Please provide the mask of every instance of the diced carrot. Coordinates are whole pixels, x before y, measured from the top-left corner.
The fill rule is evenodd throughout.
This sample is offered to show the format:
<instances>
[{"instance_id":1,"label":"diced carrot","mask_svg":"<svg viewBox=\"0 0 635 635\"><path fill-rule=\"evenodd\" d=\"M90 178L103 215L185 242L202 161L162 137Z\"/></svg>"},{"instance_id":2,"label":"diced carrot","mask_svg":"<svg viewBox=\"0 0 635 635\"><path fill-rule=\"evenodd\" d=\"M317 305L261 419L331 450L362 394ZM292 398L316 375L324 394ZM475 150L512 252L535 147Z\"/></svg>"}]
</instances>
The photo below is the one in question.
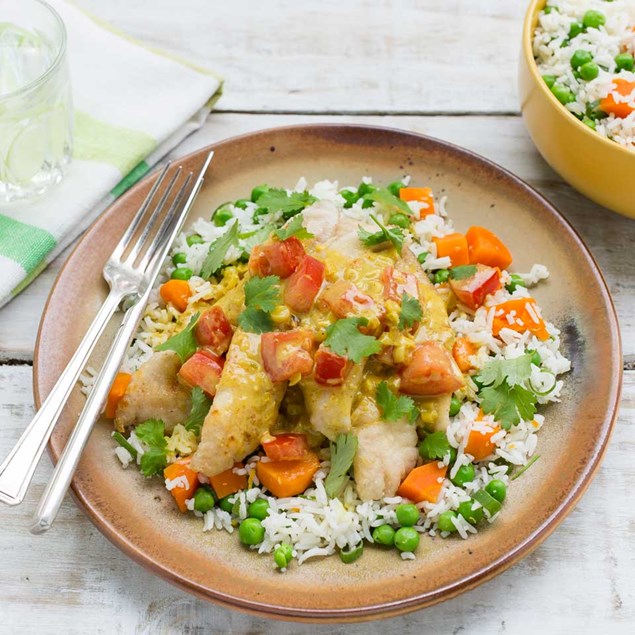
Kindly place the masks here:
<instances>
[{"instance_id":1,"label":"diced carrot","mask_svg":"<svg viewBox=\"0 0 635 635\"><path fill-rule=\"evenodd\" d=\"M115 417L118 404L124 395L132 377L130 373L119 372L114 380L107 398L106 407L104 413L106 417L111 419Z\"/></svg>"},{"instance_id":2,"label":"diced carrot","mask_svg":"<svg viewBox=\"0 0 635 635\"><path fill-rule=\"evenodd\" d=\"M613 80L613 87L610 93L600 101L600 109L608 114L614 113L616 117L625 118L635 109L627 103L634 100L620 101L616 101L613 92L625 97L631 96L635 90L635 83L622 78L617 78Z\"/></svg>"},{"instance_id":3,"label":"diced carrot","mask_svg":"<svg viewBox=\"0 0 635 635\"><path fill-rule=\"evenodd\" d=\"M471 226L466 233L466 239L468 244L469 258L469 262L473 264L481 264L502 269L506 269L512 262L512 257L510 252L501 240L493 233L484 227L476 226Z\"/></svg>"},{"instance_id":4,"label":"diced carrot","mask_svg":"<svg viewBox=\"0 0 635 635\"><path fill-rule=\"evenodd\" d=\"M521 333L528 330L542 340L547 340L549 336L545 323L540 314L540 312L535 300L530 297L509 300L494 307L493 333L496 337L504 327Z\"/></svg>"},{"instance_id":5,"label":"diced carrot","mask_svg":"<svg viewBox=\"0 0 635 635\"><path fill-rule=\"evenodd\" d=\"M421 219L431 214L435 213L434 197L431 188L427 187L409 187L405 188L401 188L399 192L399 198L404 201L415 201L423 203L427 205L427 207L422 207L419 213L419 218Z\"/></svg>"},{"instance_id":6,"label":"diced carrot","mask_svg":"<svg viewBox=\"0 0 635 635\"><path fill-rule=\"evenodd\" d=\"M243 468L242 463L236 463L232 468L214 476L210 477L210 483L214 491L219 499L247 488L248 478L246 474L237 474L232 470L235 468Z\"/></svg>"},{"instance_id":7,"label":"diced carrot","mask_svg":"<svg viewBox=\"0 0 635 635\"><path fill-rule=\"evenodd\" d=\"M192 294L192 292L188 282L184 280L172 279L164 283L160 288L160 294L163 300L167 303L172 303L175 308L180 312L184 312L187 307L189 298Z\"/></svg>"},{"instance_id":8,"label":"diced carrot","mask_svg":"<svg viewBox=\"0 0 635 635\"><path fill-rule=\"evenodd\" d=\"M283 498L300 494L305 491L312 481L314 475L321 465L316 454L312 452L308 452L303 459L290 461L259 461L256 466L256 471L260 481L274 496Z\"/></svg>"},{"instance_id":9,"label":"diced carrot","mask_svg":"<svg viewBox=\"0 0 635 635\"><path fill-rule=\"evenodd\" d=\"M199 484L197 473L189 468L190 457L179 460L167 466L164 470L163 474L165 479L171 481L177 478L184 482L178 482L170 491L178 507L181 512L186 512L187 508L185 502L193 496Z\"/></svg>"},{"instance_id":10,"label":"diced carrot","mask_svg":"<svg viewBox=\"0 0 635 635\"><path fill-rule=\"evenodd\" d=\"M397 491L397 495L407 498L417 503L425 500L432 503L436 503L442 488L444 478L447 471L447 466L439 467L439 463L434 461L413 469L401 484Z\"/></svg>"},{"instance_id":11,"label":"diced carrot","mask_svg":"<svg viewBox=\"0 0 635 635\"><path fill-rule=\"evenodd\" d=\"M452 353L455 360L460 369L464 374L474 368L470 359L478 351L478 347L465 336L459 336L455 341L452 349Z\"/></svg>"},{"instance_id":12,"label":"diced carrot","mask_svg":"<svg viewBox=\"0 0 635 635\"><path fill-rule=\"evenodd\" d=\"M463 234L457 233L453 233L439 238L433 236L433 241L436 245L437 249L437 257L450 257L452 266L457 266L469 264L469 257L468 246L466 238Z\"/></svg>"},{"instance_id":13,"label":"diced carrot","mask_svg":"<svg viewBox=\"0 0 635 635\"><path fill-rule=\"evenodd\" d=\"M501 430L499 426L496 426L487 431L471 430L465 448L465 452L472 455L476 461L482 460L494 452L496 446L491 440L492 436Z\"/></svg>"}]
</instances>

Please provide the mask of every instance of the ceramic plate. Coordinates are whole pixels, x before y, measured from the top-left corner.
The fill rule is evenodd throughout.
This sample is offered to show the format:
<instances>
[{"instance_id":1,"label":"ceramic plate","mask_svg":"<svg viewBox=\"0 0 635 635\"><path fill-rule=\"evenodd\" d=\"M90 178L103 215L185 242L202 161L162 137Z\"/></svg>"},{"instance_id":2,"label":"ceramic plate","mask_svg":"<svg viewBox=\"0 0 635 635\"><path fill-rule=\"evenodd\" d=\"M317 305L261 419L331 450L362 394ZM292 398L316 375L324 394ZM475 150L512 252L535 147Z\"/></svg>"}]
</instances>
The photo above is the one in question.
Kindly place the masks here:
<instances>
[{"instance_id":1,"label":"ceramic plate","mask_svg":"<svg viewBox=\"0 0 635 635\"><path fill-rule=\"evenodd\" d=\"M402 561L395 552L369 548L355 564L345 565L336 557L292 567L284 575L274 571L270 557L261 557L240 546L237 536L214 531L203 534L201 520L178 513L168 492L155 480L146 480L134 469L122 470L114 454L108 421L97 424L71 486L78 503L95 525L124 552L152 572L205 599L271 617L325 621L365 619L402 613L448 599L498 574L535 548L569 513L589 483L604 452L616 413L621 383L621 354L617 322L609 293L594 260L574 230L548 202L518 178L486 160L450 144L402 131L361 126L316 125L281 128L251 134L215 144L215 159L190 219L208 215L222 202L247 196L255 183L292 187L301 175L311 181L336 178L341 185L356 184L365 174L384 184L410 173L415 183L430 185L438 196L448 195L448 209L459 232L476 223L493 229L511 249L514 257L513 270L527 271L534 262L544 263L552 274L535 292L546 316L562 330L564 351L573 363L573 371L566 376L562 402L545 410L547 423L539 436L539 461L510 487L501 518L468 540L423 538L414 561ZM38 407L65 366L107 292L100 270L155 178L152 174L120 198L86 233L60 273L42 319L34 362L35 398ZM49 450L56 461L84 400L76 389L52 437ZM208 148L183 158L186 169L198 171ZM91 363L97 367L105 349L102 345Z\"/></svg>"}]
</instances>

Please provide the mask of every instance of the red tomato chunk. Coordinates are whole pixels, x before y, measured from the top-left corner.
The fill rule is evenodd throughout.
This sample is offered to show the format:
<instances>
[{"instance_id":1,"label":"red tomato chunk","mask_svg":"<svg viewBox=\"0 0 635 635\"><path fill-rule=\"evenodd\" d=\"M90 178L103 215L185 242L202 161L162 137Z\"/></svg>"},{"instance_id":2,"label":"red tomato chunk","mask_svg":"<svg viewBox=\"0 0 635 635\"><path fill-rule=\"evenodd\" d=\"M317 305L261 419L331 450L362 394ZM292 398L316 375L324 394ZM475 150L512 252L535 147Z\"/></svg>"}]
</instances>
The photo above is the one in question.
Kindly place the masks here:
<instances>
[{"instance_id":1,"label":"red tomato chunk","mask_svg":"<svg viewBox=\"0 0 635 635\"><path fill-rule=\"evenodd\" d=\"M222 308L218 306L214 306L209 310L202 314L196 325L195 332L197 342L219 356L223 354L228 350L232 338L233 330Z\"/></svg>"},{"instance_id":2,"label":"red tomato chunk","mask_svg":"<svg viewBox=\"0 0 635 635\"><path fill-rule=\"evenodd\" d=\"M455 372L452 359L450 353L438 342L428 341L418 346L415 350L411 361L404 369L401 374L400 391L407 394L427 396L450 393L462 387L464 382Z\"/></svg>"},{"instance_id":3,"label":"red tomato chunk","mask_svg":"<svg viewBox=\"0 0 635 635\"><path fill-rule=\"evenodd\" d=\"M418 285L417 280L414 274L404 272L397 270L392 267L387 266L382 273L381 279L384 284L384 298L400 301L405 293L413 297L418 299Z\"/></svg>"},{"instance_id":4,"label":"red tomato chunk","mask_svg":"<svg viewBox=\"0 0 635 635\"><path fill-rule=\"evenodd\" d=\"M310 256L306 256L295 271L289 278L287 282L284 294L284 302L291 310L300 313L304 313L310 310L317 295L322 285L324 278L325 267L324 263Z\"/></svg>"},{"instance_id":5,"label":"red tomato chunk","mask_svg":"<svg viewBox=\"0 0 635 635\"><path fill-rule=\"evenodd\" d=\"M500 278L500 273L498 269L480 264L476 265L477 270L475 274L469 278L461 280L454 280L450 279L449 283L452 290L460 302L469 308L475 310L483 304L487 296L496 291L501 287Z\"/></svg>"},{"instance_id":6,"label":"red tomato chunk","mask_svg":"<svg viewBox=\"0 0 635 635\"><path fill-rule=\"evenodd\" d=\"M262 446L268 458L273 461L295 460L299 460L303 459L309 450L306 436L302 434L287 433L275 435L269 440L262 443Z\"/></svg>"},{"instance_id":7,"label":"red tomato chunk","mask_svg":"<svg viewBox=\"0 0 635 635\"><path fill-rule=\"evenodd\" d=\"M354 284L347 281L341 280L334 283L325 290L321 296L321 300L325 303L335 315L339 318L377 314L380 309L372 298L363 292Z\"/></svg>"},{"instance_id":8,"label":"red tomato chunk","mask_svg":"<svg viewBox=\"0 0 635 635\"><path fill-rule=\"evenodd\" d=\"M339 355L332 352L326 348L322 347L317 352L315 356L315 370L314 377L316 382L323 385L332 386L338 386L342 384L350 367L349 360L345 357Z\"/></svg>"},{"instance_id":9,"label":"red tomato chunk","mask_svg":"<svg viewBox=\"0 0 635 635\"><path fill-rule=\"evenodd\" d=\"M251 274L263 277L270 275L276 275L282 278L288 278L296 269L305 256L305 250L300 241L295 236L282 241L278 241L260 245L254 248L249 260L249 270Z\"/></svg>"},{"instance_id":10,"label":"red tomato chunk","mask_svg":"<svg viewBox=\"0 0 635 635\"><path fill-rule=\"evenodd\" d=\"M314 349L314 341L311 332L306 330L293 330L285 332L271 332L263 333L261 337L261 353L265 369L272 381L285 381L297 374L304 375L311 373L313 366L312 354Z\"/></svg>"},{"instance_id":11,"label":"red tomato chunk","mask_svg":"<svg viewBox=\"0 0 635 635\"><path fill-rule=\"evenodd\" d=\"M214 397L217 385L221 376L224 364L224 359L207 350L199 350L182 365L178 373L179 380L192 387L199 386L209 395Z\"/></svg>"}]
</instances>

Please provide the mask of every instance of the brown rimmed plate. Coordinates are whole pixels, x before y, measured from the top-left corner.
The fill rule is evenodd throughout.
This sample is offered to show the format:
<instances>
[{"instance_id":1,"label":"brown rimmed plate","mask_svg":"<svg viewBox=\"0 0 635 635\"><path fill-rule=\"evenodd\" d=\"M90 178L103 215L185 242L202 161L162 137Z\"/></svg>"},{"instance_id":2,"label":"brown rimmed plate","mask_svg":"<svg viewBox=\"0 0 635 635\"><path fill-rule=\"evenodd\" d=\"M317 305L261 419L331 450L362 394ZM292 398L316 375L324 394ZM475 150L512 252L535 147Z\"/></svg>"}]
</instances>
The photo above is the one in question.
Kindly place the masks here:
<instances>
[{"instance_id":1,"label":"brown rimmed plate","mask_svg":"<svg viewBox=\"0 0 635 635\"><path fill-rule=\"evenodd\" d=\"M430 185L438 196L448 195L448 210L459 232L479 223L495 231L512 250L515 270L527 271L535 261L547 265L552 275L534 291L546 316L562 330L565 352L574 365L566 379L563 401L546 409L547 423L539 435L539 461L510 487L504 509L497 522L467 540L423 537L415 561L402 561L396 553L369 548L355 564L345 565L336 557L308 562L281 575L273 569L271 557L259 556L240 546L236 535L201 531L201 520L179 514L159 480L146 480L134 469L122 470L113 453L110 424L103 420L94 431L71 486L78 504L106 537L142 566L200 597L268 617L321 621L348 621L400 614L448 599L500 573L527 554L545 539L573 508L591 480L606 447L618 407L621 384L621 348L615 312L601 272L577 234L549 202L515 176L473 153L428 137L392 129L344 125L305 125L262 131L214 144L215 159L190 219L209 215L220 202L248 196L253 186L260 183L291 187L303 175L311 182L326 178L339 180L341 185L357 184L365 174L384 184L410 173L416 184ZM153 174L126 193L93 224L72 253L54 285L42 319L34 360L35 400L38 407L67 362L107 292L100 269L152 183ZM50 441L49 452L56 461L84 400L76 389ZM183 158L185 169L198 170L209 148ZM97 367L106 347L100 346L91 363Z\"/></svg>"}]
</instances>

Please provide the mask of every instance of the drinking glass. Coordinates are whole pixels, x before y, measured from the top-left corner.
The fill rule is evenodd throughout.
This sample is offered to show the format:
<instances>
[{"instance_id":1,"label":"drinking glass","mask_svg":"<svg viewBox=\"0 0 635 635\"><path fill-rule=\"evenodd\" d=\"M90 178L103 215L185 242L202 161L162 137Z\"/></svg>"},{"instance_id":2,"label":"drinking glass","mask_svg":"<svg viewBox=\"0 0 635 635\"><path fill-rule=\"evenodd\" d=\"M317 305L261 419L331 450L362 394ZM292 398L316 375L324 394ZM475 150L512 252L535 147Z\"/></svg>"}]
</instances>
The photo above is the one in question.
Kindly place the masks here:
<instances>
[{"instance_id":1,"label":"drinking glass","mask_svg":"<svg viewBox=\"0 0 635 635\"><path fill-rule=\"evenodd\" d=\"M66 51L66 30L58 13L43 0L0 0L0 204L40 195L53 184L61 180L72 154L72 101Z\"/></svg>"}]
</instances>

